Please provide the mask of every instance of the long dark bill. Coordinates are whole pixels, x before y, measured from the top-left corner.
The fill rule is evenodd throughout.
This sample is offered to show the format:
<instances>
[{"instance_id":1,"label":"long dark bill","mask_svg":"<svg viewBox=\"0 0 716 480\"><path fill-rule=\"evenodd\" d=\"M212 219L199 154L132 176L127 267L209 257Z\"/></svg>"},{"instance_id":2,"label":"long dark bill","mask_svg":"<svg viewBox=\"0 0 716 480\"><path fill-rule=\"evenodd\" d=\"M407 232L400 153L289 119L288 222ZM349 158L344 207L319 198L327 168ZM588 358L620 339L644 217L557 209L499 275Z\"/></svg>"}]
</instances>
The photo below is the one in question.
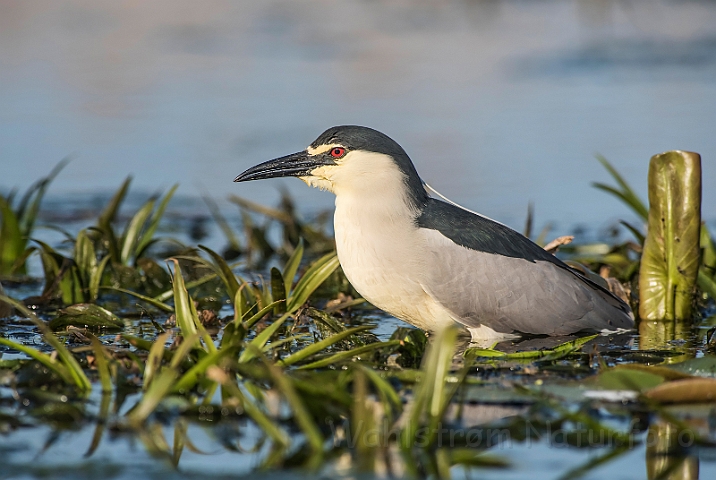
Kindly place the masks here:
<instances>
[{"instance_id":1,"label":"long dark bill","mask_svg":"<svg viewBox=\"0 0 716 480\"><path fill-rule=\"evenodd\" d=\"M262 179L291 176L299 177L303 176L307 176L316 168L321 166L333 164L328 155L319 155L311 156L306 151L302 151L265 162L248 169L235 178L233 182L239 182Z\"/></svg>"}]
</instances>

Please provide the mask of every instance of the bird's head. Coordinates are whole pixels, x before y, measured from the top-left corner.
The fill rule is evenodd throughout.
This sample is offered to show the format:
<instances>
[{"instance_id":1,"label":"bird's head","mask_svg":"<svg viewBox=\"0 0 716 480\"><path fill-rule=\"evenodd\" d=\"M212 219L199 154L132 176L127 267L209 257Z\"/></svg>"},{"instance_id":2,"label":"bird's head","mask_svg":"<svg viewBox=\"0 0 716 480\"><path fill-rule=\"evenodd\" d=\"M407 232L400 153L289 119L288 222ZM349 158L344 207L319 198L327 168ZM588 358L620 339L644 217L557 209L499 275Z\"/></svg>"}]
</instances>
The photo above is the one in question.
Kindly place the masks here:
<instances>
[{"instance_id":1,"label":"bird's head","mask_svg":"<svg viewBox=\"0 0 716 480\"><path fill-rule=\"evenodd\" d=\"M358 126L337 126L327 130L303 151L268 161L250 168L235 178L235 182L290 176L298 177L309 185L330 191L337 195L356 193L363 195L375 195L387 189L403 191L414 205L423 204L427 196L417 172L410 159L401 146L384 134L370 128Z\"/></svg>"}]
</instances>

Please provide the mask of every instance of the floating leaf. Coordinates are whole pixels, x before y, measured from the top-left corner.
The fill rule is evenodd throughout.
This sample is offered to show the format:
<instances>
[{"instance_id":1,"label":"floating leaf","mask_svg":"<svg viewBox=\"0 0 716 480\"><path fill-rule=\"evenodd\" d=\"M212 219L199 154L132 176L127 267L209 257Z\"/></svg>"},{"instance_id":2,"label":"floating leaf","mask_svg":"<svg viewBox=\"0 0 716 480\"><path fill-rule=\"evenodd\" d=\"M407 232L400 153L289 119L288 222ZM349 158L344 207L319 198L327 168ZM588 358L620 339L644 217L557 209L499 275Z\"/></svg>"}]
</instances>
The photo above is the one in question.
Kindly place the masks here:
<instances>
[{"instance_id":1,"label":"floating leaf","mask_svg":"<svg viewBox=\"0 0 716 480\"><path fill-rule=\"evenodd\" d=\"M669 366L668 368L690 376L711 377L716 378L716 355L706 355L699 358L694 358L678 363Z\"/></svg>"},{"instance_id":2,"label":"floating leaf","mask_svg":"<svg viewBox=\"0 0 716 480\"><path fill-rule=\"evenodd\" d=\"M663 376L657 374L639 370L614 369L610 369L601 373L597 378L597 384L604 389L615 390L626 390L643 391L654 387L663 383L665 380Z\"/></svg>"},{"instance_id":3,"label":"floating leaf","mask_svg":"<svg viewBox=\"0 0 716 480\"><path fill-rule=\"evenodd\" d=\"M660 376L669 381L674 380L678 380L688 378L692 378L692 376L688 374L673 368L658 366L650 366L639 364L621 364L613 367L609 370L628 370L648 373Z\"/></svg>"},{"instance_id":4,"label":"floating leaf","mask_svg":"<svg viewBox=\"0 0 716 480\"><path fill-rule=\"evenodd\" d=\"M110 329L120 329L124 327L124 323L121 319L109 311L95 304L76 304L61 310L59 315L49 322L49 327L53 330L58 330L63 329L69 326L86 327L92 329L99 329L103 328Z\"/></svg>"},{"instance_id":5,"label":"floating leaf","mask_svg":"<svg viewBox=\"0 0 716 480\"><path fill-rule=\"evenodd\" d=\"M692 378L673 381L659 385L649 390L645 394L646 397L661 403L695 403L712 402L716 401L716 379L710 378Z\"/></svg>"}]
</instances>

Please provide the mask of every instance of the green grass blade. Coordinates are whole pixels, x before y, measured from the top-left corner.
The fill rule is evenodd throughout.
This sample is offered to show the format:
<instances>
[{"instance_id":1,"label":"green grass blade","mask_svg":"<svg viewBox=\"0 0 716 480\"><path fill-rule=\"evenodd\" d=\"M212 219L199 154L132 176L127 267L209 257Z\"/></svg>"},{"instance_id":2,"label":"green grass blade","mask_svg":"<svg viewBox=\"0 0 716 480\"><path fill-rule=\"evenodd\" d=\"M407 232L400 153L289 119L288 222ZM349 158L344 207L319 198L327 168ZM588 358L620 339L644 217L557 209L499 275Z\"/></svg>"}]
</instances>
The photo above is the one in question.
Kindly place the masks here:
<instances>
[{"instance_id":1,"label":"green grass blade","mask_svg":"<svg viewBox=\"0 0 716 480\"><path fill-rule=\"evenodd\" d=\"M176 322L182 333L185 337L196 334L197 332L196 324L192 315L192 309L190 305L191 300L186 289L182 275L180 266L177 259L168 259L174 263L173 286L175 310Z\"/></svg>"},{"instance_id":2,"label":"green grass blade","mask_svg":"<svg viewBox=\"0 0 716 480\"><path fill-rule=\"evenodd\" d=\"M443 409L445 400L446 381L449 371L457 337L457 328L450 326L438 332L427 349L421 368L424 374L416 388L408 420L400 435L400 443L403 450L410 451L415 443L416 436L418 432L422 417L426 417L428 424L432 426L440 420L439 416ZM432 428L429 432L435 432Z\"/></svg>"},{"instance_id":3,"label":"green grass blade","mask_svg":"<svg viewBox=\"0 0 716 480\"><path fill-rule=\"evenodd\" d=\"M339 266L339 262L336 253L332 252L319 259L313 263L297 283L295 288L287 302L287 312L293 312L306 302L310 296L335 270Z\"/></svg>"},{"instance_id":4,"label":"green grass blade","mask_svg":"<svg viewBox=\"0 0 716 480\"><path fill-rule=\"evenodd\" d=\"M255 352L260 352L262 349L270 339L290 316L290 314L286 313L277 319L269 326L260 332L249 344L252 348L245 349L241 354L239 358L240 363L248 362L249 361L256 357Z\"/></svg>"},{"instance_id":5,"label":"green grass blade","mask_svg":"<svg viewBox=\"0 0 716 480\"><path fill-rule=\"evenodd\" d=\"M302 361L319 352L331 346L356 333L371 330L373 326L358 326L333 335L318 342L312 344L290 355L282 360L282 365L289 366Z\"/></svg>"},{"instance_id":6,"label":"green grass blade","mask_svg":"<svg viewBox=\"0 0 716 480\"><path fill-rule=\"evenodd\" d=\"M165 331L165 333L158 335L152 344L145 363L143 382L143 390L147 390L151 384L155 374L160 370L161 364L165 356L166 342L169 337L169 333Z\"/></svg>"},{"instance_id":7,"label":"green grass blade","mask_svg":"<svg viewBox=\"0 0 716 480\"><path fill-rule=\"evenodd\" d=\"M701 267L699 270L697 279L698 285L702 291L709 295L712 299L716 300L716 280L708 276L705 271L704 267Z\"/></svg>"},{"instance_id":8,"label":"green grass blade","mask_svg":"<svg viewBox=\"0 0 716 480\"><path fill-rule=\"evenodd\" d=\"M267 314L274 309L274 307L280 302L274 302L269 304L261 309L255 314L250 317L243 322L244 327L248 330L259 321ZM246 315L250 312L246 312L245 316Z\"/></svg>"},{"instance_id":9,"label":"green grass blade","mask_svg":"<svg viewBox=\"0 0 716 480\"><path fill-rule=\"evenodd\" d=\"M171 368L164 368L155 378L146 392L136 407L127 414L127 419L130 425L136 428L142 425L159 404L171 391L179 375L177 371Z\"/></svg>"},{"instance_id":10,"label":"green grass blade","mask_svg":"<svg viewBox=\"0 0 716 480\"><path fill-rule=\"evenodd\" d=\"M136 292L126 289L119 287L101 287L105 289L112 290L130 295L135 297L163 311L170 313L174 313L174 308L167 304L160 301L155 298L146 296Z\"/></svg>"},{"instance_id":11,"label":"green grass blade","mask_svg":"<svg viewBox=\"0 0 716 480\"><path fill-rule=\"evenodd\" d=\"M188 443L191 449L191 444L188 440L187 434L188 430L188 423L186 418L179 418L175 420L173 440L172 457L172 463L175 468L178 468L182 453L186 444Z\"/></svg>"},{"instance_id":12,"label":"green grass blade","mask_svg":"<svg viewBox=\"0 0 716 480\"><path fill-rule=\"evenodd\" d=\"M538 358L561 353L574 351L580 348L585 344L599 336L599 334L594 334L560 344L554 348L546 350L535 350L506 354L506 358L515 359Z\"/></svg>"},{"instance_id":13,"label":"green grass blade","mask_svg":"<svg viewBox=\"0 0 716 480\"><path fill-rule=\"evenodd\" d=\"M21 256L24 250L25 242L16 216L9 204L1 195L0 198L0 274L9 274L16 261L17 258Z\"/></svg>"},{"instance_id":14,"label":"green grass blade","mask_svg":"<svg viewBox=\"0 0 716 480\"><path fill-rule=\"evenodd\" d=\"M125 198L132 180L130 175L122 184L112 197L107 205L98 218L98 227L105 237L107 242L107 246L113 262L120 263L120 256L121 248L118 243L112 224L116 219L119 209Z\"/></svg>"},{"instance_id":15,"label":"green grass blade","mask_svg":"<svg viewBox=\"0 0 716 480\"><path fill-rule=\"evenodd\" d=\"M644 203L638 197L628 184L618 172L605 157L597 155L597 159L607 170L621 188L621 195L626 203L643 219L646 220L648 216L648 209Z\"/></svg>"},{"instance_id":16,"label":"green grass blade","mask_svg":"<svg viewBox=\"0 0 716 480\"><path fill-rule=\"evenodd\" d=\"M195 347L199 339L199 334L195 333L187 337L183 337L183 341L181 342L179 346L173 353L170 363L170 368L175 369L175 370L179 368L184 360Z\"/></svg>"},{"instance_id":17,"label":"green grass blade","mask_svg":"<svg viewBox=\"0 0 716 480\"><path fill-rule=\"evenodd\" d=\"M710 269L712 276L716 269L716 244L711 237L708 227L702 223L700 235L700 246L703 252L702 259L702 264Z\"/></svg>"},{"instance_id":18,"label":"green grass blade","mask_svg":"<svg viewBox=\"0 0 716 480\"><path fill-rule=\"evenodd\" d=\"M303 239L301 239L286 263L282 272L286 290L285 297L289 297L294 280L304 253L304 244Z\"/></svg>"},{"instance_id":19,"label":"green grass blade","mask_svg":"<svg viewBox=\"0 0 716 480\"><path fill-rule=\"evenodd\" d=\"M99 409L97 416L97 421L90 445L84 456L86 458L91 457L98 447L104 432L107 425L107 421L111 399L111 392L104 392L101 397Z\"/></svg>"},{"instance_id":20,"label":"green grass blade","mask_svg":"<svg viewBox=\"0 0 716 480\"><path fill-rule=\"evenodd\" d=\"M228 347L220 350L216 350L205 356L192 367L177 381L172 390L175 393L183 393L189 390L195 386L201 376L204 375L209 367L218 365L223 358L232 355L236 354L236 349L232 347Z\"/></svg>"},{"instance_id":21,"label":"green grass blade","mask_svg":"<svg viewBox=\"0 0 716 480\"><path fill-rule=\"evenodd\" d=\"M92 271L97 268L97 261L95 249L93 243L87 235L86 230L81 230L78 234L75 242L74 257L74 261L77 266L83 281L83 285L89 286L90 279Z\"/></svg>"},{"instance_id":22,"label":"green grass blade","mask_svg":"<svg viewBox=\"0 0 716 480\"><path fill-rule=\"evenodd\" d=\"M99 296L99 292L100 286L105 269L110 259L110 255L106 255L100 262L92 272L90 277L89 290L90 301L95 302Z\"/></svg>"},{"instance_id":23,"label":"green grass blade","mask_svg":"<svg viewBox=\"0 0 716 480\"><path fill-rule=\"evenodd\" d=\"M629 223L625 221L620 221L619 223L623 225L625 227L633 234L637 241L640 245L643 245L645 239L645 235L639 231L639 229Z\"/></svg>"},{"instance_id":24,"label":"green grass blade","mask_svg":"<svg viewBox=\"0 0 716 480\"><path fill-rule=\"evenodd\" d=\"M353 441L352 449L357 471L370 472L375 469L376 451L377 445L369 440L370 436L376 432L376 419L375 404L369 397L368 387L365 372L357 368L353 373L352 380L353 390L349 433Z\"/></svg>"},{"instance_id":25,"label":"green grass blade","mask_svg":"<svg viewBox=\"0 0 716 480\"><path fill-rule=\"evenodd\" d=\"M15 263L12 266L9 272L10 275L14 275L25 271L25 264L27 260L33 253L38 250L34 247L27 247L20 256L15 259Z\"/></svg>"},{"instance_id":26,"label":"green grass blade","mask_svg":"<svg viewBox=\"0 0 716 480\"><path fill-rule=\"evenodd\" d=\"M263 347L261 351L265 353L269 352L285 344L294 342L295 341L307 341L314 337L310 334L304 333L281 338L277 340L275 340Z\"/></svg>"},{"instance_id":27,"label":"green grass blade","mask_svg":"<svg viewBox=\"0 0 716 480\"><path fill-rule=\"evenodd\" d=\"M112 391L112 381L106 352L104 347L97 337L88 333L91 340L93 349L95 354L95 362L100 379L100 383L104 394Z\"/></svg>"},{"instance_id":28,"label":"green grass blade","mask_svg":"<svg viewBox=\"0 0 716 480\"><path fill-rule=\"evenodd\" d=\"M363 371L367 377L373 384L377 390L381 398L386 409L386 416L390 416L393 410L398 411L402 410L402 401L400 397L393 387L373 369L360 364L356 367ZM399 341L390 341L385 344L396 342L399 344Z\"/></svg>"},{"instance_id":29,"label":"green grass blade","mask_svg":"<svg viewBox=\"0 0 716 480\"><path fill-rule=\"evenodd\" d=\"M175 184L164 196L159 203L156 210L153 213L146 228L142 234L135 251L138 252L143 252L148 245L152 242L154 235L163 216L168 204L179 185Z\"/></svg>"},{"instance_id":30,"label":"green grass blade","mask_svg":"<svg viewBox=\"0 0 716 480\"><path fill-rule=\"evenodd\" d=\"M31 236L44 196L49 185L60 172L69 162L71 158L67 157L56 164L48 175L42 179L27 191L20 203L17 210L17 214L23 236L28 239Z\"/></svg>"},{"instance_id":31,"label":"green grass blade","mask_svg":"<svg viewBox=\"0 0 716 480\"><path fill-rule=\"evenodd\" d=\"M294 222L290 215L280 210L257 203L251 201L235 195L229 195L229 201L239 206L240 208L255 212L266 217L273 219L285 224Z\"/></svg>"},{"instance_id":32,"label":"green grass blade","mask_svg":"<svg viewBox=\"0 0 716 480\"><path fill-rule=\"evenodd\" d=\"M216 352L217 348L214 343L211 337L205 329L199 318L194 302L191 297L187 297L189 298L189 305L191 314L191 318L194 322L195 327L197 332L204 341L206 346L206 350L210 353Z\"/></svg>"},{"instance_id":33,"label":"green grass blade","mask_svg":"<svg viewBox=\"0 0 716 480\"><path fill-rule=\"evenodd\" d=\"M320 430L310 415L298 393L296 391L289 377L287 377L281 369L257 352L267 369L276 387L282 394L293 411L296 422L305 435L313 455L318 457L322 456L324 440Z\"/></svg>"},{"instance_id":34,"label":"green grass blade","mask_svg":"<svg viewBox=\"0 0 716 480\"><path fill-rule=\"evenodd\" d=\"M169 367L165 367L158 373L154 377L149 387L138 404L127 414L127 419L131 427L138 428L155 409L159 404L172 390L179 375L178 368L187 357L198 340L198 334L194 334L186 336L179 346L174 352Z\"/></svg>"},{"instance_id":35,"label":"green grass blade","mask_svg":"<svg viewBox=\"0 0 716 480\"><path fill-rule=\"evenodd\" d=\"M283 313L282 308L285 309L286 290L286 285L283 277L281 272L276 267L272 267L270 272L271 276L271 297L273 302L284 302L283 304L279 304L276 309L276 313L279 314Z\"/></svg>"},{"instance_id":36,"label":"green grass blade","mask_svg":"<svg viewBox=\"0 0 716 480\"><path fill-rule=\"evenodd\" d=\"M73 378L68 369L63 365L50 357L50 355L43 353L33 348L26 346L0 336L0 345L4 345L27 355L31 358L39 362L62 378L66 383L71 385L75 383Z\"/></svg>"},{"instance_id":37,"label":"green grass blade","mask_svg":"<svg viewBox=\"0 0 716 480\"><path fill-rule=\"evenodd\" d=\"M149 216L154 208L155 200L149 200L143 205L130 221L122 237L122 247L120 255L120 262L124 265L128 265L133 256L136 256L136 248L140 241L142 232Z\"/></svg>"},{"instance_id":38,"label":"green grass blade","mask_svg":"<svg viewBox=\"0 0 716 480\"><path fill-rule=\"evenodd\" d=\"M465 358L469 358L488 357L486 358L496 357L505 360L514 360L539 359L550 356L550 358L568 354L579 349L585 344L599 336L599 334L594 334L560 344L552 349L530 350L522 352L506 353L497 350L480 348L470 348L466 349L463 355Z\"/></svg>"},{"instance_id":39,"label":"green grass blade","mask_svg":"<svg viewBox=\"0 0 716 480\"><path fill-rule=\"evenodd\" d=\"M21 303L9 297L0 295L0 300L11 305L33 322L43 336L47 344L56 350L58 355L68 370L74 382L80 390L87 391L91 391L91 383L77 361L71 353L65 346L50 330L48 326Z\"/></svg>"},{"instance_id":40,"label":"green grass blade","mask_svg":"<svg viewBox=\"0 0 716 480\"><path fill-rule=\"evenodd\" d=\"M641 218L642 214L638 207L639 203L635 203L628 195L623 192L618 190L615 188L608 185L597 182L593 182L592 185L593 187L603 191L611 194L619 199L638 214Z\"/></svg>"},{"instance_id":41,"label":"green grass blade","mask_svg":"<svg viewBox=\"0 0 716 480\"><path fill-rule=\"evenodd\" d=\"M202 285L212 280L217 277L218 274L212 273L205 276L195 280L186 283L185 285L188 290ZM173 297L173 289L167 291L152 298L159 302L163 302Z\"/></svg>"},{"instance_id":42,"label":"green grass blade","mask_svg":"<svg viewBox=\"0 0 716 480\"><path fill-rule=\"evenodd\" d=\"M146 339L126 334L121 334L121 338L134 347L140 350L144 351L149 352L154 344L155 343ZM170 350L164 350L163 355L164 360L171 361L174 355L174 352Z\"/></svg>"},{"instance_id":43,"label":"green grass blade","mask_svg":"<svg viewBox=\"0 0 716 480\"><path fill-rule=\"evenodd\" d=\"M227 373L217 366L210 366L206 373L208 378L218 383L233 397L237 398L248 416L275 442L284 447L286 447L290 444L289 437L257 406L234 384L231 381Z\"/></svg>"},{"instance_id":44,"label":"green grass blade","mask_svg":"<svg viewBox=\"0 0 716 480\"><path fill-rule=\"evenodd\" d=\"M507 354L498 350L491 349L485 348L469 348L464 351L463 356L467 359L487 357L489 358L496 357L506 357Z\"/></svg>"},{"instance_id":45,"label":"green grass blade","mask_svg":"<svg viewBox=\"0 0 716 480\"><path fill-rule=\"evenodd\" d=\"M353 358L357 356L383 348L388 348L400 345L400 340L392 340L394 341L377 342L345 351L336 353L330 356L314 362L297 367L297 369L316 369L325 367L341 361Z\"/></svg>"},{"instance_id":46,"label":"green grass blade","mask_svg":"<svg viewBox=\"0 0 716 480\"><path fill-rule=\"evenodd\" d=\"M219 254L205 246L199 244L198 247L211 256L214 262L213 268L223 281L227 290L227 294L232 301L235 298L236 292L240 287L235 275L227 263Z\"/></svg>"}]
</instances>

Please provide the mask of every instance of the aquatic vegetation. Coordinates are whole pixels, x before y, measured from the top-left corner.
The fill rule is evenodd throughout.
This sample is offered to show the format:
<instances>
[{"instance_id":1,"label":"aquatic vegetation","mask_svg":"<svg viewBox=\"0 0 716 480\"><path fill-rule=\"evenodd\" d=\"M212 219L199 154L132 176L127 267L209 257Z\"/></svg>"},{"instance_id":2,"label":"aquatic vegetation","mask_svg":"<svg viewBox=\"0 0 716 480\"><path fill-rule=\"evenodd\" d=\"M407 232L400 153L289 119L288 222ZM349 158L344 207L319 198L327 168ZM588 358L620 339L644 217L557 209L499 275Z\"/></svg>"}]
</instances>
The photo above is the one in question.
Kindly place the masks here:
<instances>
[{"instance_id":1,"label":"aquatic vegetation","mask_svg":"<svg viewBox=\"0 0 716 480\"><path fill-rule=\"evenodd\" d=\"M671 151L652 157L649 170L649 202L648 229L642 253L639 280L640 293L639 316L645 320L690 320L693 294L700 264L701 196L701 160L699 155L691 152Z\"/></svg>"},{"instance_id":2,"label":"aquatic vegetation","mask_svg":"<svg viewBox=\"0 0 716 480\"><path fill-rule=\"evenodd\" d=\"M693 280L681 279L678 296L673 295L673 288L679 276L696 277L696 284L705 298L716 299L716 245L705 223L701 222L700 214L701 202L701 168L698 154L682 152L668 152L652 157L649 176L649 202L654 207L650 210L613 166L604 157L597 157L616 182L618 188L596 182L592 185L617 197L645 222L652 225L650 247L645 245L648 236L640 227L620 221L635 237L637 244L629 242L609 247L608 253L595 256L578 254L577 258L588 264L607 267L623 282L630 283L634 292L639 287L636 280L641 269L644 282L635 301L641 299L638 310L643 319L690 319L689 311L693 302ZM665 230L666 217L671 218L669 230ZM642 270L642 259L649 259ZM671 307L667 309L666 303L667 296ZM664 294L667 287L672 295ZM582 251L590 250L588 245Z\"/></svg>"},{"instance_id":3,"label":"aquatic vegetation","mask_svg":"<svg viewBox=\"0 0 716 480\"><path fill-rule=\"evenodd\" d=\"M181 469L185 458L219 450L234 452L244 473L253 468L370 475L444 478L471 473L471 469L518 468L520 452L527 448L565 448L585 454L560 473L566 479L591 473L640 448L652 479L681 467L698 468L698 452L713 452L716 442L710 423L716 391L716 340L713 317L700 320L695 327L678 323L661 329L646 321L639 336L631 334L558 339L530 338L477 349L452 328L428 337L421 331L395 323L371 309L348 285L320 222L301 222L287 198L277 210L234 199L243 211L245 233L233 237L223 254L201 244L189 249L170 238L167 244L178 247L165 258L159 257L157 232L174 190L144 203L119 230L117 217L131 183L126 180L94 223L58 247L34 238L33 252L43 264L43 294L20 301L3 295L0 302L13 308L13 316L0 322L0 398L0 431L14 436L34 425L47 425L52 432L41 451L62 447L58 439L67 431L87 431L87 457L117 446L117 438L137 440L148 456L164 459L171 468ZM563 245L559 248L631 291L631 300L638 300L637 281L645 236L640 227L628 225L636 240L611 246ZM714 309L702 276L713 282L716 253L706 227L700 227L699 293L688 297L704 317ZM646 217L648 211L616 171L603 159L619 187L599 187L617 195ZM19 469L0 445L0 460L10 471ZM687 447L679 439L692 439Z\"/></svg>"},{"instance_id":4,"label":"aquatic vegetation","mask_svg":"<svg viewBox=\"0 0 716 480\"><path fill-rule=\"evenodd\" d=\"M26 273L26 268L25 264L29 256L34 252L34 248L28 246L28 242L32 237L41 204L47 189L52 181L70 160L65 158L55 166L46 177L42 178L30 187L16 203L15 199L17 192L13 191L7 196L0 195L0 276L22 275Z\"/></svg>"},{"instance_id":5,"label":"aquatic vegetation","mask_svg":"<svg viewBox=\"0 0 716 480\"><path fill-rule=\"evenodd\" d=\"M71 257L66 257L59 253L49 245L39 240L34 240L38 245L43 268L45 285L41 296L42 302L48 302L59 297L64 305L97 301L105 270L111 257L107 254L98 261L98 257L95 244L87 230L82 230L74 240L74 249Z\"/></svg>"},{"instance_id":6,"label":"aquatic vegetation","mask_svg":"<svg viewBox=\"0 0 716 480\"><path fill-rule=\"evenodd\" d=\"M50 355L0 337L0 344L4 345L24 353L33 359L41 363L59 375L63 381L76 387L83 393L91 389L90 381L73 355L65 346L50 330L46 324L20 303L8 297L0 297L1 300L11 305L32 322L43 336L46 343L53 348L59 358L59 360Z\"/></svg>"},{"instance_id":7,"label":"aquatic vegetation","mask_svg":"<svg viewBox=\"0 0 716 480\"><path fill-rule=\"evenodd\" d=\"M140 258L145 255L148 249L158 241L154 235L165 211L167 206L178 186L174 185L164 196L158 199L149 199L131 218L120 235L115 230L114 226L120 208L127 194L131 181L129 176L123 183L111 199L99 217L95 229L101 233L100 241L103 248L110 256L111 261L114 265L129 266L135 265Z\"/></svg>"}]
</instances>

